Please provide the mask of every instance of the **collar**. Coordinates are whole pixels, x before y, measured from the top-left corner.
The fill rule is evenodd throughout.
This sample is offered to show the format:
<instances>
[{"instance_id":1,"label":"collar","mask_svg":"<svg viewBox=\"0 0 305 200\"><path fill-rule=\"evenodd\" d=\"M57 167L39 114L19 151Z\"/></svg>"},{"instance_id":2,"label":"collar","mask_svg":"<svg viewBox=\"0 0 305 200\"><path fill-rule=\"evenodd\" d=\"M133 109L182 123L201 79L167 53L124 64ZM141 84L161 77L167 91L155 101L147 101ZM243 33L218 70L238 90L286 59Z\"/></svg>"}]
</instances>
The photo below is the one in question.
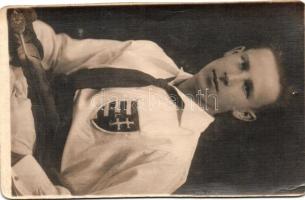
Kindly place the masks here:
<instances>
[{"instance_id":1,"label":"collar","mask_svg":"<svg viewBox=\"0 0 305 200\"><path fill-rule=\"evenodd\" d=\"M178 72L174 80L172 80L169 84L173 86L174 86L177 91L179 96L181 97L185 104L185 105L184 109L182 113L180 126L184 128L187 128L193 130L200 133L204 131L209 125L211 123L215 120L215 118L209 114L194 101L189 97L188 97L176 87L174 85L178 84L187 79L192 77L193 75L184 71L182 67ZM194 99L197 97L193 97Z\"/></svg>"},{"instance_id":2,"label":"collar","mask_svg":"<svg viewBox=\"0 0 305 200\"><path fill-rule=\"evenodd\" d=\"M178 89L176 88L177 92L178 90L178 95L181 97L185 104L185 106L181 115L181 124L180 122L181 127L190 129L200 133L204 131L215 119L214 117L209 114L194 101L193 100Z\"/></svg>"},{"instance_id":3,"label":"collar","mask_svg":"<svg viewBox=\"0 0 305 200\"><path fill-rule=\"evenodd\" d=\"M181 67L178 72L175 78L170 82L168 83L173 86L174 85L176 85L182 82L187 79L191 78L193 75L184 71L182 67Z\"/></svg>"}]
</instances>

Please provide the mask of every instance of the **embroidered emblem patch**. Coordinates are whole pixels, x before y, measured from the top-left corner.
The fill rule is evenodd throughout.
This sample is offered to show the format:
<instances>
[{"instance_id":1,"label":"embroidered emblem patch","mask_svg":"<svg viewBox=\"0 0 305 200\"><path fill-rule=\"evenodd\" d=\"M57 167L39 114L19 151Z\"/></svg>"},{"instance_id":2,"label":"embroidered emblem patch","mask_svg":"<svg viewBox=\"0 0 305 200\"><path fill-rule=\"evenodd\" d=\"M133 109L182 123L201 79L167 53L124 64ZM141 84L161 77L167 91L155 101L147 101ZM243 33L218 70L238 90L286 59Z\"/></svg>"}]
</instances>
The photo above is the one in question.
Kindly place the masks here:
<instances>
[{"instance_id":1,"label":"embroidered emblem patch","mask_svg":"<svg viewBox=\"0 0 305 200\"><path fill-rule=\"evenodd\" d=\"M137 105L137 101L130 101L126 100L128 101L114 101L107 104L101 107L98 111L95 119L92 120L93 125L97 128L103 131L110 133L125 133L137 131L139 130L139 119Z\"/></svg>"}]
</instances>

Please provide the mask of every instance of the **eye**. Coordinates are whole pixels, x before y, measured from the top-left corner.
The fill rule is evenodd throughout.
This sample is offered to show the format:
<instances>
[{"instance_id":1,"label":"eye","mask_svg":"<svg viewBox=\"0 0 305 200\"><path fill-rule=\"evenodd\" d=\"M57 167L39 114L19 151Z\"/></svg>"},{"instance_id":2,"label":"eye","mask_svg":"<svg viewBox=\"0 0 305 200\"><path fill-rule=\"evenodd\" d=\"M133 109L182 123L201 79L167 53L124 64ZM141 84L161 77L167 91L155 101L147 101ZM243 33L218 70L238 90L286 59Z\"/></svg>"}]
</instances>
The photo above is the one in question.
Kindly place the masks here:
<instances>
[{"instance_id":1,"label":"eye","mask_svg":"<svg viewBox=\"0 0 305 200\"><path fill-rule=\"evenodd\" d=\"M249 69L249 59L247 54L242 54L241 57L240 68L243 72L244 71Z\"/></svg>"},{"instance_id":2,"label":"eye","mask_svg":"<svg viewBox=\"0 0 305 200\"><path fill-rule=\"evenodd\" d=\"M253 89L253 85L252 81L248 80L246 80L243 85L243 91L247 99L249 98Z\"/></svg>"}]
</instances>

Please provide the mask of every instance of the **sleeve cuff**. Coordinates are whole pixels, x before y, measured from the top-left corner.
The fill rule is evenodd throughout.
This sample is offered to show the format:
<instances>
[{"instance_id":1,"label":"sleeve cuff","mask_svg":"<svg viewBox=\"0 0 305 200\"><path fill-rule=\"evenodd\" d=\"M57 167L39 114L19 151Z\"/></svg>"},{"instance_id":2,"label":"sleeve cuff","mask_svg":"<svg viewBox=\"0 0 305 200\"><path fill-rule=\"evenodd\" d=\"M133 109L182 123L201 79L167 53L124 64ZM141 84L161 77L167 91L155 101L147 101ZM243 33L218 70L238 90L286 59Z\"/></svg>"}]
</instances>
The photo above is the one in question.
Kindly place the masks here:
<instances>
[{"instance_id":1,"label":"sleeve cuff","mask_svg":"<svg viewBox=\"0 0 305 200\"><path fill-rule=\"evenodd\" d=\"M18 195L55 195L61 193L67 194L69 191L62 187L58 187L54 186L45 173L41 167L37 162L31 155L27 155L18 162L12 167L12 179L13 189L17 191L14 192Z\"/></svg>"}]
</instances>

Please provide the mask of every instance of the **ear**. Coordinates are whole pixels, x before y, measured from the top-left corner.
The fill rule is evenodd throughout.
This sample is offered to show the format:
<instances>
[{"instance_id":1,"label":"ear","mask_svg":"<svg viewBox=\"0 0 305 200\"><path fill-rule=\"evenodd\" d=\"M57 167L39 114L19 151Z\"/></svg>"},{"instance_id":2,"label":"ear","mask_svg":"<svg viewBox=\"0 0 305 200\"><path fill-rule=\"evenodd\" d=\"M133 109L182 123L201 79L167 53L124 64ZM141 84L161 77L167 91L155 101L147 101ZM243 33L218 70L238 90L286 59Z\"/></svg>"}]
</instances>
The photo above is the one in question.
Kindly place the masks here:
<instances>
[{"instance_id":1,"label":"ear","mask_svg":"<svg viewBox=\"0 0 305 200\"><path fill-rule=\"evenodd\" d=\"M257 118L255 113L253 113L255 112L251 110L241 111L234 110L233 112L232 110L232 115L236 118L243 121L250 122L255 121Z\"/></svg>"},{"instance_id":2,"label":"ear","mask_svg":"<svg viewBox=\"0 0 305 200\"><path fill-rule=\"evenodd\" d=\"M223 55L226 56L234 54L243 52L246 48L245 46L240 46L236 47L228 51Z\"/></svg>"}]
</instances>

